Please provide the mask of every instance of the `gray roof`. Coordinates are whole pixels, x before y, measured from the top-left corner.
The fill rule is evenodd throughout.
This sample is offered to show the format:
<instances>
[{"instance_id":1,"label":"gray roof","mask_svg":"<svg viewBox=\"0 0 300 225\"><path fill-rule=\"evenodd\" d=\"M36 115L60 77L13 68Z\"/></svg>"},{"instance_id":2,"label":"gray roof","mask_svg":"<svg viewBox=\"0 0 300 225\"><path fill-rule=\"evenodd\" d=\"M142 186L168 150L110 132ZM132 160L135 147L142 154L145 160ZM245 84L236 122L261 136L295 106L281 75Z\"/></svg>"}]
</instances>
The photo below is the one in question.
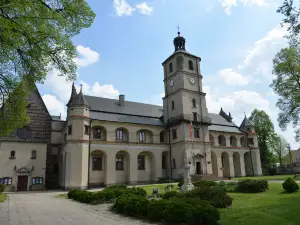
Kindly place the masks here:
<instances>
[{"instance_id":1,"label":"gray roof","mask_svg":"<svg viewBox=\"0 0 300 225\"><path fill-rule=\"evenodd\" d=\"M212 120L212 124L213 125L209 126L209 130L214 131L228 132L237 133L242 133L236 125L235 123L227 121L225 118L218 114L213 113L209 113L209 116Z\"/></svg>"},{"instance_id":2,"label":"gray roof","mask_svg":"<svg viewBox=\"0 0 300 225\"><path fill-rule=\"evenodd\" d=\"M245 117L240 126L240 128L244 128L251 127L253 126L246 116Z\"/></svg>"},{"instance_id":3,"label":"gray roof","mask_svg":"<svg viewBox=\"0 0 300 225\"><path fill-rule=\"evenodd\" d=\"M82 93L82 91L80 91L75 98L71 101L71 105L82 105L89 106L88 102L87 101Z\"/></svg>"},{"instance_id":4,"label":"gray roof","mask_svg":"<svg viewBox=\"0 0 300 225\"><path fill-rule=\"evenodd\" d=\"M90 115L92 119L106 121L119 122L141 124L159 126L165 126L161 118L163 115L163 107L158 105L154 105L135 102L125 101L125 105L121 106L118 99L111 99L99 97L85 95L84 97L91 108ZM213 113L209 113L209 116L212 120L212 124L208 130L225 132L242 133L236 125L235 123L227 121L225 118L218 114Z\"/></svg>"},{"instance_id":5,"label":"gray roof","mask_svg":"<svg viewBox=\"0 0 300 225\"><path fill-rule=\"evenodd\" d=\"M129 115L110 113L90 111L90 116L92 119L106 121L118 122L129 123L140 124L158 126L164 126L164 125L163 121L158 118L145 117L139 116Z\"/></svg>"},{"instance_id":6,"label":"gray roof","mask_svg":"<svg viewBox=\"0 0 300 225\"><path fill-rule=\"evenodd\" d=\"M141 103L128 101L125 101L125 106L120 106L119 101L120 100L115 99L111 99L99 97L89 96L86 95L84 96L88 103L91 107L91 111L97 111L115 113L121 114L134 115L148 117L160 118L162 116L163 112L162 106Z\"/></svg>"}]
</instances>

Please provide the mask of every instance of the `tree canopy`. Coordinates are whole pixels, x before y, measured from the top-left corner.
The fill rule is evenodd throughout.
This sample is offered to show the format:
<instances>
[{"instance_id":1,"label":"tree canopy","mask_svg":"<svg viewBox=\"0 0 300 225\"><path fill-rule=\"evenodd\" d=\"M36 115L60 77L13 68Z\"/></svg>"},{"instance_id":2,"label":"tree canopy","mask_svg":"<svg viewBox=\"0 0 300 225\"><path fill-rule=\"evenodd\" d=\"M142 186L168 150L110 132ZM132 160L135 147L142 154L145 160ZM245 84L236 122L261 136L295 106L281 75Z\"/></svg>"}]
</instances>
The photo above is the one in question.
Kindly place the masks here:
<instances>
[{"instance_id":1,"label":"tree canopy","mask_svg":"<svg viewBox=\"0 0 300 225\"><path fill-rule=\"evenodd\" d=\"M279 125L284 131L288 125L291 121L296 132L296 140L299 141L300 139L300 130L299 125L300 119L299 115L300 111L300 47L289 47L281 50L275 57L273 61L273 74L276 76L271 85L275 93L279 95L279 98L276 105L280 111L278 118Z\"/></svg>"},{"instance_id":2,"label":"tree canopy","mask_svg":"<svg viewBox=\"0 0 300 225\"><path fill-rule=\"evenodd\" d=\"M287 37L290 41L290 45L295 45L299 44L300 40L300 1L298 0L284 0L283 4L278 8L277 12L285 16L281 24L287 26L287 29L289 33Z\"/></svg>"},{"instance_id":3,"label":"tree canopy","mask_svg":"<svg viewBox=\"0 0 300 225\"><path fill-rule=\"evenodd\" d=\"M283 157L287 155L288 151L288 147L289 145L285 138L279 135L275 134L273 134L271 138L271 140L269 144L270 149L275 156L281 166L283 162Z\"/></svg>"},{"instance_id":4,"label":"tree canopy","mask_svg":"<svg viewBox=\"0 0 300 225\"><path fill-rule=\"evenodd\" d=\"M0 116L0 134L5 135L26 124L28 118L24 117L24 112L26 112L26 92L18 89L22 87L21 82L27 82L29 88L34 83L44 80L48 72L53 69L57 69L61 76L65 76L69 80L74 80L76 76L76 66L74 59L77 54L76 49L70 38L78 34L82 29L90 26L94 19L95 15L85 0L4 0L0 2L0 105L1 109ZM14 101L19 98L22 103L17 105ZM8 110L12 113L9 115L5 115ZM17 117L19 122L15 122Z\"/></svg>"},{"instance_id":5,"label":"tree canopy","mask_svg":"<svg viewBox=\"0 0 300 225\"><path fill-rule=\"evenodd\" d=\"M258 138L258 144L260 149L260 153L263 166L264 165L266 165L270 163L271 153L268 145L271 140L272 134L274 134L274 126L269 116L266 112L262 110L254 109L251 114L249 120L252 124L253 125Z\"/></svg>"}]
</instances>

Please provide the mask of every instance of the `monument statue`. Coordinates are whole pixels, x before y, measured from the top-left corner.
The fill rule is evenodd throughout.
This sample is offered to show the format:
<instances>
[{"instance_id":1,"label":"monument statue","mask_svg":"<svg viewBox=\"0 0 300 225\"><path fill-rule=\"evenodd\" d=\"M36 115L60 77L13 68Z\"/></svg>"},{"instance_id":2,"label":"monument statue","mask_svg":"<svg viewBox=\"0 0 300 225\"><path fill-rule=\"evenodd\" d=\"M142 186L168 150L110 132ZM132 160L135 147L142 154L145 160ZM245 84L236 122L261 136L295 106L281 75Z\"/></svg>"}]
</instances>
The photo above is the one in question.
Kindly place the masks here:
<instances>
[{"instance_id":1,"label":"monument statue","mask_svg":"<svg viewBox=\"0 0 300 225\"><path fill-rule=\"evenodd\" d=\"M185 149L184 158L184 183L181 187L181 192L186 192L194 189L194 186L191 181L190 170L190 165L187 151Z\"/></svg>"}]
</instances>

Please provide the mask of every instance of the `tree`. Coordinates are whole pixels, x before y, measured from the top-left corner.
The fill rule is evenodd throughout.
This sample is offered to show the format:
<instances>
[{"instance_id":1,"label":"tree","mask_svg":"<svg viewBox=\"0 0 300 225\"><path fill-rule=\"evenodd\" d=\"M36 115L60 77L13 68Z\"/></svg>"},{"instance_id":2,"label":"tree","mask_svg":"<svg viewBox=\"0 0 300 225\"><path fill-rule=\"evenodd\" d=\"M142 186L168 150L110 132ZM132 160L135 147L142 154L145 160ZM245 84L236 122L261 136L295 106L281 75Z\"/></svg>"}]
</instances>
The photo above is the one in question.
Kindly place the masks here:
<instances>
[{"instance_id":1,"label":"tree","mask_svg":"<svg viewBox=\"0 0 300 225\"><path fill-rule=\"evenodd\" d=\"M269 144L270 148L271 151L273 152L280 164L281 166L282 164L282 160L285 155L287 155L288 151L288 147L289 145L285 138L281 136L274 133L271 138L271 140Z\"/></svg>"},{"instance_id":2,"label":"tree","mask_svg":"<svg viewBox=\"0 0 300 225\"><path fill-rule=\"evenodd\" d=\"M283 48L275 57L273 61L273 73L275 76L275 78L270 86L272 87L275 93L279 95L279 98L276 104L280 111L278 118L279 125L281 129L285 130L291 121L295 129L296 135L295 137L297 141L300 141L300 130L298 126L300 118L299 116L300 110L300 48L298 47Z\"/></svg>"},{"instance_id":3,"label":"tree","mask_svg":"<svg viewBox=\"0 0 300 225\"><path fill-rule=\"evenodd\" d=\"M282 22L282 26L287 26L287 29L289 33L287 36L290 41L290 44L296 46L298 42L299 45L300 37L300 2L299 0L293 1L295 0L284 0L283 5L278 8L277 13L282 13L285 17Z\"/></svg>"},{"instance_id":4,"label":"tree","mask_svg":"<svg viewBox=\"0 0 300 225\"><path fill-rule=\"evenodd\" d=\"M258 144L260 149L260 153L262 162L262 165L268 165L272 160L271 161L272 156L271 151L270 153L268 144L271 139L271 137L274 132L274 126L270 118L267 113L262 110L254 109L251 114L249 120L253 125L258 138Z\"/></svg>"},{"instance_id":5,"label":"tree","mask_svg":"<svg viewBox=\"0 0 300 225\"><path fill-rule=\"evenodd\" d=\"M94 19L95 15L85 0L2 0L0 3L0 109L0 135L5 135L26 124L28 118L24 117L24 112L26 112L26 102L27 96L30 91L21 91L17 89L23 86L22 82L26 83L27 88L32 87L34 83L43 81L50 70L55 68L59 71L60 75L64 76L69 80L74 80L76 76L76 66L74 59L77 54L76 49L70 38L78 34L82 29L90 26ZM13 101L17 99L23 102L18 105ZM11 112L13 116L8 118L7 111ZM13 119L19 115L18 123Z\"/></svg>"}]
</instances>

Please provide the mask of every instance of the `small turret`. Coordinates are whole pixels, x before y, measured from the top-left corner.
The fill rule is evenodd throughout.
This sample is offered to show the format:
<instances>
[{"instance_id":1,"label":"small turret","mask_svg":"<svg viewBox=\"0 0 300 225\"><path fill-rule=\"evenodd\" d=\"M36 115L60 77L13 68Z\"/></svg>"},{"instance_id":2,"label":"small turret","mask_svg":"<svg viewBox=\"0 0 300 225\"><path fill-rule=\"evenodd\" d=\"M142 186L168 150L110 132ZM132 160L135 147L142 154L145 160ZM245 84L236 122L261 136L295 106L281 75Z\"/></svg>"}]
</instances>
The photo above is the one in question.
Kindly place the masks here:
<instances>
[{"instance_id":1,"label":"small turret","mask_svg":"<svg viewBox=\"0 0 300 225\"><path fill-rule=\"evenodd\" d=\"M77 106L85 106L85 107L90 109L91 108L84 96L82 92L82 85L80 91L77 95L72 101L70 104L72 107Z\"/></svg>"},{"instance_id":2,"label":"small turret","mask_svg":"<svg viewBox=\"0 0 300 225\"><path fill-rule=\"evenodd\" d=\"M244 119L241 124L240 127L241 130L245 132L252 133L254 132L254 127L251 123L246 116L246 114L244 118Z\"/></svg>"}]
</instances>

